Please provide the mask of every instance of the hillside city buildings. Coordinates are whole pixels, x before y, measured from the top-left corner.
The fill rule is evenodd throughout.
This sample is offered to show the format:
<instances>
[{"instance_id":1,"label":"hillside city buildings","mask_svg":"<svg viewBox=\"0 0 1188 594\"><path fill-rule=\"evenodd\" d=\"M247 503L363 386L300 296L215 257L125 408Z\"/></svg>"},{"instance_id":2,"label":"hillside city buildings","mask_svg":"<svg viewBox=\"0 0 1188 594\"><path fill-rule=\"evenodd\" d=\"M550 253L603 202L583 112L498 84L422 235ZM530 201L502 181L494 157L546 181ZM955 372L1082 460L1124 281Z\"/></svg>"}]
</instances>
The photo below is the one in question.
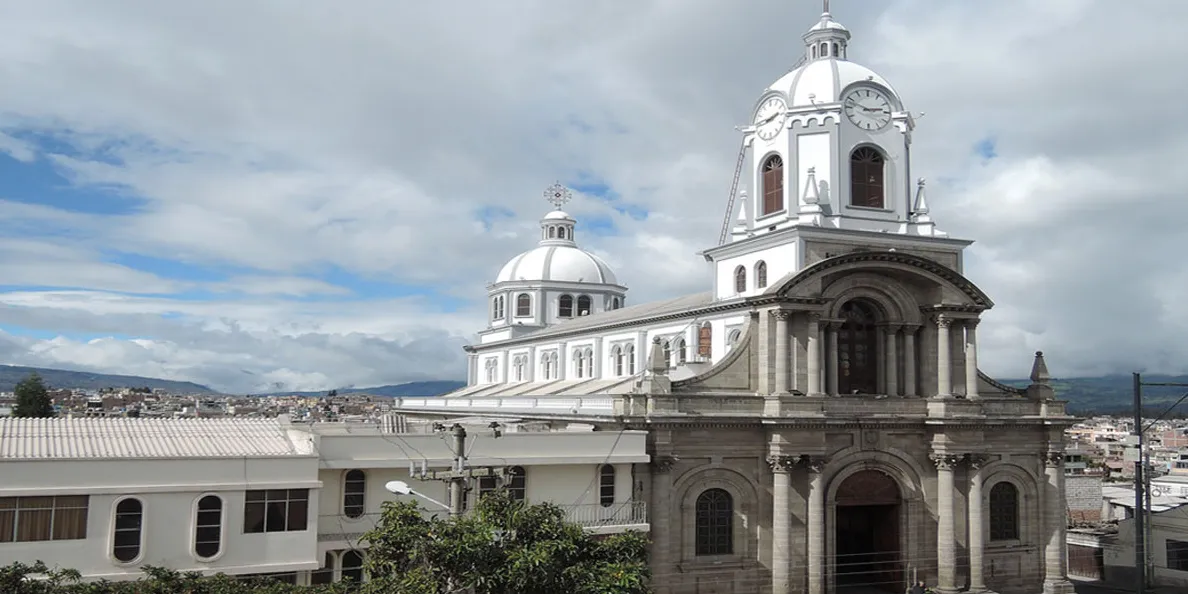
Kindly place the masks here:
<instances>
[{"instance_id":1,"label":"hillside city buildings","mask_svg":"<svg viewBox=\"0 0 1188 594\"><path fill-rule=\"evenodd\" d=\"M454 461L441 427L466 427L468 466L500 469L503 481L473 480L466 502L498 486L525 500L558 502L574 521L596 531L648 530L657 593L903 592L909 582L923 581L939 592L1058 593L1071 592L1069 550L1103 574L1117 544L1101 522L1127 514L1107 505L1106 487L1089 470L1109 466L1114 449L1094 432L1088 440L1054 394L1043 354L1035 353L1028 388L1009 387L978 371L978 324L994 302L963 274L966 240L948 236L931 217L923 180L914 181L909 148L917 121L887 79L848 59L851 33L826 12L805 34L802 61L756 97L740 163L735 219L701 254L708 268L706 292L639 305L604 260L580 248L577 220L562 209L571 197L563 186L551 187L537 245L510 259L487 288L489 317L469 351L468 386L440 398L394 398L366 421L319 421L322 403L305 403L300 422L288 416L187 418L181 413L129 418L93 413L46 420L0 418L0 562L39 559L80 569L87 578L133 579L144 564L231 574L269 574L300 584L361 576L362 533L373 526L389 480L403 480L440 501L446 488L412 476L416 468L445 469ZM1174 567L1181 549L1167 544L1160 563ZM1087 531L1068 535L1070 520Z\"/></svg>"}]
</instances>

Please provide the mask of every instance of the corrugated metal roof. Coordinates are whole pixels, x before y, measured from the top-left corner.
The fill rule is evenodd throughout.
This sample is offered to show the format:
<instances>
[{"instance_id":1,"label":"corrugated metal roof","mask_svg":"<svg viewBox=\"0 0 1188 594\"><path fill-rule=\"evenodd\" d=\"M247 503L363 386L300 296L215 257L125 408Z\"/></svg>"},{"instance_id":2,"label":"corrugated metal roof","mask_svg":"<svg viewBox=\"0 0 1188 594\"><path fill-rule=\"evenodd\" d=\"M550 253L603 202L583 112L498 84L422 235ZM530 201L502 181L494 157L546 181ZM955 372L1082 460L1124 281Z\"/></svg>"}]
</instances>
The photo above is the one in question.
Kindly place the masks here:
<instances>
[{"instance_id":1,"label":"corrugated metal roof","mask_svg":"<svg viewBox=\"0 0 1188 594\"><path fill-rule=\"evenodd\" d=\"M215 418L184 418L166 419L113 417L109 418L0 418L0 460L45 459L201 458L303 456L314 455L311 443L291 441L285 426L277 419Z\"/></svg>"}]
</instances>

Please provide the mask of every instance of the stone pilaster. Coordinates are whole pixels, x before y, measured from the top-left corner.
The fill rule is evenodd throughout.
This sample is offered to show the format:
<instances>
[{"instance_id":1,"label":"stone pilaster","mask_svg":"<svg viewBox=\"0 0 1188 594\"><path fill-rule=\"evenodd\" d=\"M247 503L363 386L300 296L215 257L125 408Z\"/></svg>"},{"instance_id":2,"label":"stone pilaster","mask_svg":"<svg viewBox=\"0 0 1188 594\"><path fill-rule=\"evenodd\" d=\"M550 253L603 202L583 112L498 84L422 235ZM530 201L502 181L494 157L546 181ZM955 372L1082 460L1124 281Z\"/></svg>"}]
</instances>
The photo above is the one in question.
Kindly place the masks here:
<instances>
[{"instance_id":1,"label":"stone pilaster","mask_svg":"<svg viewBox=\"0 0 1188 594\"><path fill-rule=\"evenodd\" d=\"M960 463L962 457L951 454L936 454L931 457L937 468L937 510L938 522L937 545L937 584L935 590L940 594L952 594L957 592L956 575L956 541L954 515L954 467Z\"/></svg>"},{"instance_id":2,"label":"stone pilaster","mask_svg":"<svg viewBox=\"0 0 1188 594\"><path fill-rule=\"evenodd\" d=\"M770 455L767 460L773 472L772 557L772 594L785 594L791 591L791 574L792 552L791 529L792 515L790 507L791 494L791 472L799 461L796 456Z\"/></svg>"},{"instance_id":3,"label":"stone pilaster","mask_svg":"<svg viewBox=\"0 0 1188 594\"><path fill-rule=\"evenodd\" d=\"M1047 538L1044 556L1044 594L1069 594L1073 592L1072 583L1067 579L1066 544L1067 521L1064 482L1064 451L1048 451L1044 455L1046 483L1044 493L1044 525Z\"/></svg>"},{"instance_id":4,"label":"stone pilaster","mask_svg":"<svg viewBox=\"0 0 1188 594\"><path fill-rule=\"evenodd\" d=\"M824 570L825 552L825 531L824 527L825 505L825 487L822 472L827 461L821 457L806 457L806 465L809 475L808 532L807 536L808 594L825 594Z\"/></svg>"},{"instance_id":5,"label":"stone pilaster","mask_svg":"<svg viewBox=\"0 0 1188 594\"><path fill-rule=\"evenodd\" d=\"M969 474L968 523L969 534L970 594L976 594L987 591L984 579L984 552L985 548L984 519L983 478L982 468L988 460L987 456L980 454L970 454L967 458Z\"/></svg>"},{"instance_id":6,"label":"stone pilaster","mask_svg":"<svg viewBox=\"0 0 1188 594\"><path fill-rule=\"evenodd\" d=\"M965 380L966 398L972 400L979 399L977 362L976 329L980 319L970 319L964 321L965 331Z\"/></svg>"},{"instance_id":7,"label":"stone pilaster","mask_svg":"<svg viewBox=\"0 0 1188 594\"><path fill-rule=\"evenodd\" d=\"M894 396L899 394L897 368L898 367L897 338L900 326L892 324L885 327L885 346L884 351L885 357L884 368L886 377L885 380L886 387L885 394Z\"/></svg>"},{"instance_id":8,"label":"stone pilaster","mask_svg":"<svg viewBox=\"0 0 1188 594\"><path fill-rule=\"evenodd\" d=\"M915 335L917 330L917 326L905 326L903 334L904 354L903 352L904 366L904 396L914 396L917 394L916 365L916 352Z\"/></svg>"},{"instance_id":9,"label":"stone pilaster","mask_svg":"<svg viewBox=\"0 0 1188 594\"><path fill-rule=\"evenodd\" d=\"M952 396L951 360L952 356L950 342L950 333L951 319L943 314L934 317L937 328L937 398L946 398Z\"/></svg>"},{"instance_id":10,"label":"stone pilaster","mask_svg":"<svg viewBox=\"0 0 1188 594\"><path fill-rule=\"evenodd\" d=\"M841 326L841 322L832 321L827 324L826 356L827 370L826 392L831 396L838 396L839 386L839 363L838 340L838 331Z\"/></svg>"},{"instance_id":11,"label":"stone pilaster","mask_svg":"<svg viewBox=\"0 0 1188 594\"><path fill-rule=\"evenodd\" d=\"M808 396L821 396L822 377L821 370L822 357L820 347L820 332L819 323L822 315L813 311L807 315L807 330L806 334L807 346L807 387L805 391Z\"/></svg>"},{"instance_id":12,"label":"stone pilaster","mask_svg":"<svg viewBox=\"0 0 1188 594\"><path fill-rule=\"evenodd\" d=\"M777 309L770 312L776 321L775 330L776 334L775 363L775 370L774 393L779 394L787 394L790 390L789 376L790 372L791 354L789 346L790 332L789 321L793 312L781 309Z\"/></svg>"},{"instance_id":13,"label":"stone pilaster","mask_svg":"<svg viewBox=\"0 0 1188 594\"><path fill-rule=\"evenodd\" d=\"M652 494L649 511L653 528L651 532L652 540L652 575L662 575L672 573L674 568L670 535L674 527L670 517L672 506L671 488L672 484L671 470L676 462L676 458L665 456L655 456L651 462ZM653 589L658 594L668 594L669 590L664 585L664 580L658 580Z\"/></svg>"}]
</instances>

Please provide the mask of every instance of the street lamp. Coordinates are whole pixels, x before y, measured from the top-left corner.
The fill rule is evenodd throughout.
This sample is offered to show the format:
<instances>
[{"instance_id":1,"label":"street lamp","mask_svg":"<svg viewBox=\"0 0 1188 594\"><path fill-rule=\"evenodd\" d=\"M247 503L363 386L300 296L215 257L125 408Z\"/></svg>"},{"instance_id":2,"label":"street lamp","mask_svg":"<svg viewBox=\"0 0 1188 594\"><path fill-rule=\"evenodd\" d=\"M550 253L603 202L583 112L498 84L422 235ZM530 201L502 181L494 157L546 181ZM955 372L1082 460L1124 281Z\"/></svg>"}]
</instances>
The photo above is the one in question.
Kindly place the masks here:
<instances>
[{"instance_id":1,"label":"street lamp","mask_svg":"<svg viewBox=\"0 0 1188 594\"><path fill-rule=\"evenodd\" d=\"M390 481L385 484L386 490L394 494L401 495L413 495L432 503L447 511L451 510L450 506L443 503L414 490L405 481Z\"/></svg>"}]
</instances>

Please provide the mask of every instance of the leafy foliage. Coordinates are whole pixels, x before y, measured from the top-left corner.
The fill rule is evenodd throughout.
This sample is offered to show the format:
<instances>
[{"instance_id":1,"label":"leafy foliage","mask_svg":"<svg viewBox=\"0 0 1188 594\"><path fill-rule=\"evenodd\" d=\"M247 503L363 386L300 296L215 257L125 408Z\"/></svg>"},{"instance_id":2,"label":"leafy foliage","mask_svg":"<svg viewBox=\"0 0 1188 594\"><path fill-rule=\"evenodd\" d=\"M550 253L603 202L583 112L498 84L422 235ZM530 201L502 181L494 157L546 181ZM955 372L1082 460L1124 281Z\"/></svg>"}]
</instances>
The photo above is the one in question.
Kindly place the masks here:
<instances>
[{"instance_id":1,"label":"leafy foliage","mask_svg":"<svg viewBox=\"0 0 1188 594\"><path fill-rule=\"evenodd\" d=\"M15 386L16 403L11 414L16 417L31 417L42 418L55 416L52 401L43 380L37 373L32 372Z\"/></svg>"},{"instance_id":2,"label":"leafy foliage","mask_svg":"<svg viewBox=\"0 0 1188 594\"><path fill-rule=\"evenodd\" d=\"M7 594L299 594L345 594L351 590L348 583L320 586L296 586L265 578L242 579L221 574L204 577L196 572L182 573L152 566L145 566L146 577L140 580L115 582L108 581L80 582L80 573L74 570L51 569L40 561L32 565L17 563L0 568L0 592Z\"/></svg>"},{"instance_id":3,"label":"leafy foliage","mask_svg":"<svg viewBox=\"0 0 1188 594\"><path fill-rule=\"evenodd\" d=\"M496 492L485 495L471 514L454 519L424 518L415 502L384 502L380 524L364 537L370 547L365 564L372 579L362 587L368 594L443 594L460 591L481 594L644 594L650 592L646 537L640 533L617 534L600 539L565 521L564 511L552 504L527 505L510 499L506 493Z\"/></svg>"}]
</instances>

